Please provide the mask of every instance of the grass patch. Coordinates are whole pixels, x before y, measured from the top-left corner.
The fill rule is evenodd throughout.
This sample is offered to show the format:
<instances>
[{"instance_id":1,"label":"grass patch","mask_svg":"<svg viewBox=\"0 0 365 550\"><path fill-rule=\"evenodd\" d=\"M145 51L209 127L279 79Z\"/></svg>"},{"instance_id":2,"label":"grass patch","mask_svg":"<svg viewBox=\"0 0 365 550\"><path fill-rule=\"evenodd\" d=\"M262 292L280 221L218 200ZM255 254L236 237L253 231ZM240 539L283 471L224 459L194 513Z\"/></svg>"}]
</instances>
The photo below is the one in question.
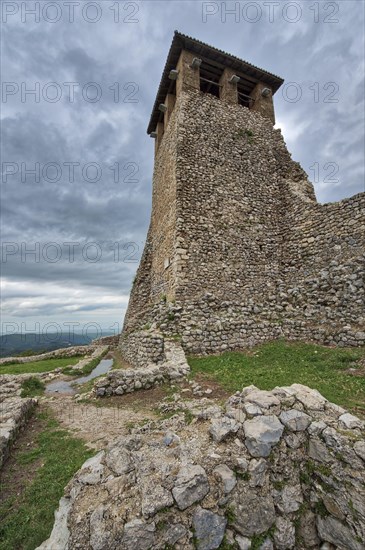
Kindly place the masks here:
<instances>
[{"instance_id":1,"label":"grass patch","mask_svg":"<svg viewBox=\"0 0 365 550\"><path fill-rule=\"evenodd\" d=\"M255 385L261 389L270 390L277 386L287 386L297 382L316 389L329 400L355 412L365 414L365 377L351 376L346 370L356 361L365 356L365 348L331 348L305 343L290 343L280 340L258 346L249 352L228 352L219 356L199 357L190 357L188 361L191 367L193 375L202 374L217 381L226 389L233 392L251 384Z\"/></svg>"},{"instance_id":2,"label":"grass patch","mask_svg":"<svg viewBox=\"0 0 365 550\"><path fill-rule=\"evenodd\" d=\"M252 539L251 540L251 550L258 550L265 541L268 538L272 540L276 528L274 523L274 525L267 531L259 535L254 535Z\"/></svg>"},{"instance_id":3,"label":"grass patch","mask_svg":"<svg viewBox=\"0 0 365 550\"><path fill-rule=\"evenodd\" d=\"M21 386L21 397L35 397L43 394L45 389L45 385L43 381L36 377L32 377L24 381Z\"/></svg>"},{"instance_id":4,"label":"grass patch","mask_svg":"<svg viewBox=\"0 0 365 550\"><path fill-rule=\"evenodd\" d=\"M14 363L2 365L0 367L0 374L11 374L36 373L40 373L52 371L58 368L63 368L69 365L74 365L78 363L84 356L73 356L75 357L64 358L42 359L44 360L25 363Z\"/></svg>"},{"instance_id":5,"label":"grass patch","mask_svg":"<svg viewBox=\"0 0 365 550\"><path fill-rule=\"evenodd\" d=\"M322 500L320 500L314 504L314 509L315 513L323 518L328 516L329 514Z\"/></svg>"},{"instance_id":6,"label":"grass patch","mask_svg":"<svg viewBox=\"0 0 365 550\"><path fill-rule=\"evenodd\" d=\"M112 353L114 361L113 363L112 370L125 369L131 368L130 367L123 358L119 350L113 350L113 353Z\"/></svg>"},{"instance_id":7,"label":"grass patch","mask_svg":"<svg viewBox=\"0 0 365 550\"><path fill-rule=\"evenodd\" d=\"M248 472L242 472L236 471L235 473L237 478L245 481L249 481L251 477L251 474Z\"/></svg>"},{"instance_id":8,"label":"grass patch","mask_svg":"<svg viewBox=\"0 0 365 550\"><path fill-rule=\"evenodd\" d=\"M227 520L228 523L234 523L236 519L236 515L234 507L231 505L230 505L226 508L225 512L225 516Z\"/></svg>"},{"instance_id":9,"label":"grass patch","mask_svg":"<svg viewBox=\"0 0 365 550\"><path fill-rule=\"evenodd\" d=\"M59 499L63 494L64 488L76 471L80 468L84 461L95 453L87 449L81 440L71 437L67 431L60 430L57 422L47 413L41 412L37 415L41 423L42 428L32 449L17 456L17 468L34 463L39 464L34 478L24 490L20 497L16 495L7 498L0 506L0 515L2 519L0 529L0 550L33 550L49 537L54 521L54 511L57 507Z\"/></svg>"}]
</instances>

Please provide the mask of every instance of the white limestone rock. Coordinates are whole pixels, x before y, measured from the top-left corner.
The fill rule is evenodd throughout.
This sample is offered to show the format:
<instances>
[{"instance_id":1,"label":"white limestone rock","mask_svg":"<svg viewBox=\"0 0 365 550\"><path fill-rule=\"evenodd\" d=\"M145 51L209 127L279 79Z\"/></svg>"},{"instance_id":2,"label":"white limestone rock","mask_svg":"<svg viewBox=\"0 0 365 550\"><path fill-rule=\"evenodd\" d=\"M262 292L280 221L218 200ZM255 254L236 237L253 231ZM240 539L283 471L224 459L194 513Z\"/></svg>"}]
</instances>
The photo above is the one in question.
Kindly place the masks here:
<instances>
[{"instance_id":1,"label":"white limestone rock","mask_svg":"<svg viewBox=\"0 0 365 550\"><path fill-rule=\"evenodd\" d=\"M295 432L302 431L306 430L311 421L310 416L303 412L295 409L292 409L287 411L283 411L280 415L280 420L284 425L287 428L291 431Z\"/></svg>"},{"instance_id":2,"label":"white limestone rock","mask_svg":"<svg viewBox=\"0 0 365 550\"><path fill-rule=\"evenodd\" d=\"M353 415L349 413L344 413L346 414L342 414L339 418L339 423L340 427L347 429L353 429L360 428L360 429L364 427L364 423L360 419Z\"/></svg>"},{"instance_id":3,"label":"white limestone rock","mask_svg":"<svg viewBox=\"0 0 365 550\"><path fill-rule=\"evenodd\" d=\"M224 491L225 494L229 494L234 488L237 482L236 476L234 472L225 464L220 464L213 470L213 474L219 479L220 479L223 485Z\"/></svg>"},{"instance_id":4,"label":"white limestone rock","mask_svg":"<svg viewBox=\"0 0 365 550\"><path fill-rule=\"evenodd\" d=\"M295 528L293 524L287 519L282 517L278 517L276 521L276 528L273 535L275 547L278 550L287 550L291 549L295 547Z\"/></svg>"},{"instance_id":5,"label":"white limestone rock","mask_svg":"<svg viewBox=\"0 0 365 550\"><path fill-rule=\"evenodd\" d=\"M209 431L214 441L219 443L220 442L227 438L230 434L237 433L238 429L239 429L240 425L235 419L227 417L228 416L224 416L219 418L214 418L211 423Z\"/></svg>"},{"instance_id":6,"label":"white limestone rock","mask_svg":"<svg viewBox=\"0 0 365 550\"><path fill-rule=\"evenodd\" d=\"M245 421L244 425L245 439L245 444L248 450L253 457L266 457L270 454L272 446L278 443L283 433L284 427L276 416L272 415L262 416Z\"/></svg>"},{"instance_id":7,"label":"white limestone rock","mask_svg":"<svg viewBox=\"0 0 365 550\"><path fill-rule=\"evenodd\" d=\"M209 493L209 486L207 476L205 470L199 465L194 466L190 465L183 468L179 471L175 485L172 491L173 496L180 510L184 510L192 504L201 500Z\"/></svg>"},{"instance_id":8,"label":"white limestone rock","mask_svg":"<svg viewBox=\"0 0 365 550\"><path fill-rule=\"evenodd\" d=\"M248 393L244 398L245 403L250 403L255 405L263 409L268 409L272 407L280 407L280 400L271 392L264 390L255 390Z\"/></svg>"}]
</instances>

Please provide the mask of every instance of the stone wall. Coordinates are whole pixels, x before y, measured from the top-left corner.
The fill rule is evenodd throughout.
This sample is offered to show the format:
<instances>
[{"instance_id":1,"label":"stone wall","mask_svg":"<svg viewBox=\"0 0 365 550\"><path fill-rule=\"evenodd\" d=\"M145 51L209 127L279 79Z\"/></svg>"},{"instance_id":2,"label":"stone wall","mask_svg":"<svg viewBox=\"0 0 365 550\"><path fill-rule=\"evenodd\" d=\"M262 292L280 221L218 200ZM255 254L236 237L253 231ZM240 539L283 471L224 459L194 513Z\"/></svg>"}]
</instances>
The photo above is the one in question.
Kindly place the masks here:
<instances>
[{"instance_id":1,"label":"stone wall","mask_svg":"<svg viewBox=\"0 0 365 550\"><path fill-rule=\"evenodd\" d=\"M299 337L303 334L312 333L314 328L319 335L318 339L330 343L350 345L364 345L365 338L365 194L360 194L336 203L322 205L316 204L289 205L288 225L292 227L292 237L285 242L283 263L286 275L283 303L287 302L290 308L290 318L294 321L287 328L287 333L294 337ZM294 322L298 319L302 324Z\"/></svg>"},{"instance_id":2,"label":"stone wall","mask_svg":"<svg viewBox=\"0 0 365 550\"><path fill-rule=\"evenodd\" d=\"M113 335L101 337L92 341L92 345L98 346L105 345L109 346L113 348L117 347L120 338L120 334L116 334L118 335Z\"/></svg>"},{"instance_id":3,"label":"stone wall","mask_svg":"<svg viewBox=\"0 0 365 550\"><path fill-rule=\"evenodd\" d=\"M120 344L123 351L123 358L128 364L136 366L144 366L150 363L161 363L165 360L164 347L164 335L161 333L150 329L148 330L139 330L128 333L122 333L120 340Z\"/></svg>"},{"instance_id":4,"label":"stone wall","mask_svg":"<svg viewBox=\"0 0 365 550\"><path fill-rule=\"evenodd\" d=\"M292 161L280 131L274 130L270 120L242 106L227 103L211 95L187 88L180 93L156 155L153 188L153 207L147 243L132 291L120 345L122 351L130 362L137 364L163 360L161 342L166 335L179 337L186 352L202 354L242 348L279 337L314 340L323 344L365 345L365 193L333 204L321 205L316 202L313 187L298 163ZM152 350L150 345L158 332L158 349Z\"/></svg>"},{"instance_id":5,"label":"stone wall","mask_svg":"<svg viewBox=\"0 0 365 550\"><path fill-rule=\"evenodd\" d=\"M230 397L224 406L204 407L205 417L196 412L196 402L191 402L191 424L181 411L168 419L134 428L131 434L116 441L108 448L87 461L70 482L60 503L51 537L40 546L42 550L77 548L122 548L126 550L173 548L177 550L210 550L227 547L243 550L255 549L262 550L363 550L365 538L365 460L364 423L336 405L329 402L316 391L298 384L288 387L276 388L269 393L250 386Z\"/></svg>"},{"instance_id":6,"label":"stone wall","mask_svg":"<svg viewBox=\"0 0 365 550\"><path fill-rule=\"evenodd\" d=\"M92 344L85 346L74 346L67 348L62 348L41 354L22 357L17 356L0 358L0 365L13 364L17 363L22 364L30 362L39 361L47 359L73 357L79 355L83 355L90 354L96 349L96 345Z\"/></svg>"},{"instance_id":7,"label":"stone wall","mask_svg":"<svg viewBox=\"0 0 365 550\"><path fill-rule=\"evenodd\" d=\"M110 371L105 378L98 379L94 387L94 392L97 397L102 397L116 395L121 395L144 389L149 389L164 384L183 379L189 374L190 369L180 344L172 341L165 340L164 345L164 362L158 365L151 363L151 357L148 357L149 365L146 359L146 365L139 368L118 369ZM143 356L138 353L138 359Z\"/></svg>"},{"instance_id":8,"label":"stone wall","mask_svg":"<svg viewBox=\"0 0 365 550\"><path fill-rule=\"evenodd\" d=\"M12 446L19 433L25 426L29 418L32 414L38 402L35 398L20 398L22 383L33 376L25 373L24 375L0 375L0 470L8 457Z\"/></svg>"}]
</instances>

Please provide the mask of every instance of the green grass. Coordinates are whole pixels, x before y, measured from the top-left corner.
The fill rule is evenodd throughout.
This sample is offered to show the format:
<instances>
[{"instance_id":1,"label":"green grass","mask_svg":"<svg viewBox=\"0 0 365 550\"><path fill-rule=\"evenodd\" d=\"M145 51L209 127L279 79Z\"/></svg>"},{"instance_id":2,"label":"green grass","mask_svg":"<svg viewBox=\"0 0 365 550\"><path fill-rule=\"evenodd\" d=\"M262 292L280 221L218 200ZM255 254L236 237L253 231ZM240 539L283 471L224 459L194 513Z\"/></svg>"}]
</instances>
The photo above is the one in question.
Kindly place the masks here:
<instances>
[{"instance_id":1,"label":"green grass","mask_svg":"<svg viewBox=\"0 0 365 550\"><path fill-rule=\"evenodd\" d=\"M75 357L64 358L44 359L44 360L25 363L23 364L19 363L15 363L3 365L0 366L0 374L12 374L35 373L41 373L55 370L57 368L63 368L70 364L74 365L78 363L84 356L73 356Z\"/></svg>"},{"instance_id":2,"label":"green grass","mask_svg":"<svg viewBox=\"0 0 365 550\"><path fill-rule=\"evenodd\" d=\"M113 363L112 370L126 369L131 367L125 362L125 361L122 356L120 351L118 350L113 350Z\"/></svg>"},{"instance_id":3,"label":"green grass","mask_svg":"<svg viewBox=\"0 0 365 550\"><path fill-rule=\"evenodd\" d=\"M63 493L66 485L85 460L96 453L87 449L82 441L72 437L65 430L60 430L57 422L46 413L39 413L43 426L42 431L38 434L35 447L17 457L17 467L25 467L38 462L38 468L34 477L20 497L16 496L7 499L0 507L1 524L0 529L0 550L34 550L41 542L49 537L54 521L54 512Z\"/></svg>"},{"instance_id":4,"label":"green grass","mask_svg":"<svg viewBox=\"0 0 365 550\"><path fill-rule=\"evenodd\" d=\"M345 372L352 364L365 355L365 348L331 348L304 343L288 343L280 340L259 346L247 353L239 352L228 352L219 356L199 357L190 357L188 360L191 367L193 376L202 373L214 379L229 391L237 391L248 385L253 384L262 389L269 390L277 386L287 386L297 382L316 389L328 399L346 408L365 414L365 377L353 376Z\"/></svg>"},{"instance_id":5,"label":"green grass","mask_svg":"<svg viewBox=\"0 0 365 550\"><path fill-rule=\"evenodd\" d=\"M43 394L44 393L45 385L43 381L36 377L33 377L26 380L22 383L21 397L35 397Z\"/></svg>"}]
</instances>

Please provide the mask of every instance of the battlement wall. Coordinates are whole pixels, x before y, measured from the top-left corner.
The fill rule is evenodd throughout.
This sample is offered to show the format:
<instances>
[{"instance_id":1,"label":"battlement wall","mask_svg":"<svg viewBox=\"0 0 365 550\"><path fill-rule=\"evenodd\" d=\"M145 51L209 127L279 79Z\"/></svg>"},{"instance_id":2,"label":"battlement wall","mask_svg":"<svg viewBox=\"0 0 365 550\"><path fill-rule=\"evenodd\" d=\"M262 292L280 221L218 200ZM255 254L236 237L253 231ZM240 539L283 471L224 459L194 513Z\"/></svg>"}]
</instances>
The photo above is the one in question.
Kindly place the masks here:
<instances>
[{"instance_id":1,"label":"battlement wall","mask_svg":"<svg viewBox=\"0 0 365 550\"><path fill-rule=\"evenodd\" d=\"M285 241L283 252L283 271L285 275L286 287L284 291L283 302L288 301L290 305L288 317L302 321L301 330L289 328L292 337L299 337L301 333L313 333L312 338L319 337L320 341L326 332L328 343L345 343L353 346L364 340L365 320L365 195L363 193L337 203L309 205L305 203L288 209L288 237Z\"/></svg>"}]
</instances>

